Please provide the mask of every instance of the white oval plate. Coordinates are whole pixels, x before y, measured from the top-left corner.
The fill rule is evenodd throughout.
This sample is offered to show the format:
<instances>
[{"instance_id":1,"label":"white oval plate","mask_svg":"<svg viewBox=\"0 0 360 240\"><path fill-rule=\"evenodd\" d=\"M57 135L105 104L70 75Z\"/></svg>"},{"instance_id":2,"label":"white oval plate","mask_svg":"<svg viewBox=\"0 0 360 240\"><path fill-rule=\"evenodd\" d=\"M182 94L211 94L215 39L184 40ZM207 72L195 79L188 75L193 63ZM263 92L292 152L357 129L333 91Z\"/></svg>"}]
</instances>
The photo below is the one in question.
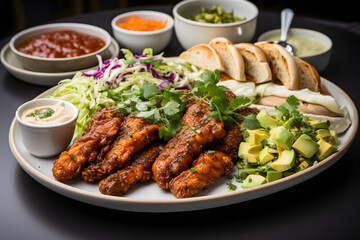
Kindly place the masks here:
<instances>
[{"instance_id":1,"label":"white oval plate","mask_svg":"<svg viewBox=\"0 0 360 240\"><path fill-rule=\"evenodd\" d=\"M88 69L83 69L76 71L56 73L50 73L36 72L25 69L18 60L13 52L12 52L8 42L2 49L0 54L2 62L4 66L12 75L21 80L28 83L45 86L53 86L57 84L60 80L72 78L78 71L84 71ZM104 60L111 59L117 57L119 53L120 49L118 44L115 39L111 38L111 43L108 50L105 54ZM89 69L97 68L97 66L93 67Z\"/></svg>"},{"instance_id":2,"label":"white oval plate","mask_svg":"<svg viewBox=\"0 0 360 240\"><path fill-rule=\"evenodd\" d=\"M104 195L99 192L97 184L88 183L78 179L71 180L65 184L55 180L52 174L53 159L43 159L32 156L23 146L17 122L13 119L9 132L9 141L11 149L15 157L23 169L32 177L37 181L52 190L73 199L95 205L108 208L121 210L143 212L171 212L197 210L223 206L253 199L279 191L295 185L315 176L329 167L342 157L349 148L356 134L358 126L358 115L356 107L348 95L341 89L326 79L322 79L322 83L337 100L340 105L345 105L348 109L352 123L348 130L343 134L339 136L341 143L338 151L316 165L297 173L282 179L256 187L248 189L241 189L239 185L236 191L229 191L226 184L229 180L225 177L221 178L194 197L183 199L178 199L169 192L159 188L154 181L140 184L134 187L125 195L121 197ZM50 94L58 87L56 86L38 96L39 98Z\"/></svg>"}]
</instances>

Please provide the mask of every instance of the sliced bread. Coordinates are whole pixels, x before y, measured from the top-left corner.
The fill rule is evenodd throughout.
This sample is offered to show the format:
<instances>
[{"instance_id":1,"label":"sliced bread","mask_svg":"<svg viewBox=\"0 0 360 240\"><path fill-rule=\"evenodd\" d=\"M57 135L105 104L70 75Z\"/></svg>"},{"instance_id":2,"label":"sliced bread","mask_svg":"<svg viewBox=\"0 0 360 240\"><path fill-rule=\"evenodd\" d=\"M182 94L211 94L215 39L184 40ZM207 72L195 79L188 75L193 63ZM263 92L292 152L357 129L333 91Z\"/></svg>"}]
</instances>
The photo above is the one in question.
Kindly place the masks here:
<instances>
[{"instance_id":1,"label":"sliced bread","mask_svg":"<svg viewBox=\"0 0 360 240\"><path fill-rule=\"evenodd\" d=\"M221 58L221 59L224 64L224 68L225 68L224 72L235 80L242 81L246 81L245 74L245 66L244 61L241 55L238 51L234 46L234 45L228 42L227 42L225 38L216 38L211 41L210 41L209 45L214 48Z\"/></svg>"},{"instance_id":2,"label":"sliced bread","mask_svg":"<svg viewBox=\"0 0 360 240\"><path fill-rule=\"evenodd\" d=\"M239 51L243 58L245 65L245 72L247 81L252 81L257 84L272 81L272 72L270 66L270 61L268 57L264 51L259 47L253 44L249 43L239 43L234 45L237 50Z\"/></svg>"},{"instance_id":3,"label":"sliced bread","mask_svg":"<svg viewBox=\"0 0 360 240\"><path fill-rule=\"evenodd\" d=\"M271 69L273 73L274 80L278 80L287 88L291 90L296 90L300 89L300 77L298 68L295 59L285 48L278 44L271 42L262 41L264 42L258 42L254 44L258 46L269 56L271 64Z\"/></svg>"},{"instance_id":4,"label":"sliced bread","mask_svg":"<svg viewBox=\"0 0 360 240\"><path fill-rule=\"evenodd\" d=\"M297 57L294 57L298 66L300 77L300 89L308 88L310 90L316 92L320 92L320 87L321 83L320 76L318 72L312 65L305 61Z\"/></svg>"},{"instance_id":5,"label":"sliced bread","mask_svg":"<svg viewBox=\"0 0 360 240\"><path fill-rule=\"evenodd\" d=\"M200 44L195 46L180 54L180 58L189 63L201 68L213 71L217 69L220 71L224 71L225 70L223 62L219 55L210 45L206 44Z\"/></svg>"}]
</instances>

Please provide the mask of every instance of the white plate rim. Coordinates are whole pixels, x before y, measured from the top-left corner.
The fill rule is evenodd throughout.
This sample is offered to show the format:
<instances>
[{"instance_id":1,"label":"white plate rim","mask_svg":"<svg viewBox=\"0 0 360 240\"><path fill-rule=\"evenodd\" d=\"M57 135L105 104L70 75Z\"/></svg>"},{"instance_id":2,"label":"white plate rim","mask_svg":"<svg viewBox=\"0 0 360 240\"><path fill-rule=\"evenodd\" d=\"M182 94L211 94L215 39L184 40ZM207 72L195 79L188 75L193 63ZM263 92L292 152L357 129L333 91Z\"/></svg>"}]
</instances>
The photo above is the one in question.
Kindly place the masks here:
<instances>
[{"instance_id":1,"label":"white plate rim","mask_svg":"<svg viewBox=\"0 0 360 240\"><path fill-rule=\"evenodd\" d=\"M20 154L15 142L14 132L17 125L16 120L14 117L9 130L9 145L14 156L22 168L34 179L46 187L58 193L73 199L94 205L112 209L140 212L173 212L197 210L224 206L250 200L277 192L300 183L320 173L329 167L342 157L350 147L356 135L358 127L358 113L355 105L349 96L343 90L333 83L323 78L322 82L329 89L334 89L342 95L350 107L349 112L350 112L352 124L348 131L351 131L349 136L342 145L337 152L315 165L300 172L279 180L252 188L215 195L194 197L183 199L138 199L123 197L110 196L86 191L57 181L46 176L30 165L24 157ZM56 86L35 97L38 98L48 95L59 86Z\"/></svg>"}]
</instances>

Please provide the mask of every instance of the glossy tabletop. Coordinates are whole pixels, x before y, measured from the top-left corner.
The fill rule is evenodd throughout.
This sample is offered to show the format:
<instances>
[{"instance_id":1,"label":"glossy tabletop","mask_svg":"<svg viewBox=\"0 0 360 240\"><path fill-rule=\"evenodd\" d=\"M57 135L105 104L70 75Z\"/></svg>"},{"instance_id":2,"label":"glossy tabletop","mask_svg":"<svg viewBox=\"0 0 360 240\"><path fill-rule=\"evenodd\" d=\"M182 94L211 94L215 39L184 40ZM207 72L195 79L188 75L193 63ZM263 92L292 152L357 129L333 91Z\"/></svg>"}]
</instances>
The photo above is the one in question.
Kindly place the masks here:
<instances>
[{"instance_id":1,"label":"glossy tabletop","mask_svg":"<svg viewBox=\"0 0 360 240\"><path fill-rule=\"evenodd\" d=\"M212 209L174 213L142 213L113 210L90 205L65 197L46 188L31 178L18 164L9 147L8 136L9 128L17 107L48 89L48 87L33 85L20 81L8 73L4 66L0 64L0 119L1 123L0 152L0 239L163 239L360 239L360 152L360 141L358 135L347 153L334 165L315 177L291 188L267 196L233 205ZM327 34L333 41L332 57L328 68L320 74L343 89L358 107L360 102L360 67L359 63L360 49L360 37L343 29L313 19L296 16L292 26L314 29ZM125 11L149 9L161 11L172 15L172 6L149 6L106 11L63 19L57 22L75 22L92 24L103 28L112 34L110 23L112 18ZM280 27L279 14L265 12L260 10L255 40L263 32ZM183 51L174 35L172 41L164 51L166 56L177 56ZM1 48L10 40L10 36L0 42Z\"/></svg>"}]
</instances>

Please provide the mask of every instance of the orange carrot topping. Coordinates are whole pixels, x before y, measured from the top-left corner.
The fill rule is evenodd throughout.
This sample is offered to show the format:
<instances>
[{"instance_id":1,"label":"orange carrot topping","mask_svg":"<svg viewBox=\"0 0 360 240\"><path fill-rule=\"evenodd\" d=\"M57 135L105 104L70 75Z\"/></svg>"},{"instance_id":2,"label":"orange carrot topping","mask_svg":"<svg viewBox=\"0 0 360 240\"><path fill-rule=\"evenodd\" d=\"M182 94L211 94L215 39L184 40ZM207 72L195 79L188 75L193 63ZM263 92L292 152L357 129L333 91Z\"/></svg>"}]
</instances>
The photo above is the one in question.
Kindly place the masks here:
<instances>
[{"instance_id":1,"label":"orange carrot topping","mask_svg":"<svg viewBox=\"0 0 360 240\"><path fill-rule=\"evenodd\" d=\"M135 16L131 16L127 21L123 23L119 23L118 21L117 26L119 27L127 30L138 31L150 31L159 30L165 28L167 23L167 20L164 21L148 20Z\"/></svg>"}]
</instances>

